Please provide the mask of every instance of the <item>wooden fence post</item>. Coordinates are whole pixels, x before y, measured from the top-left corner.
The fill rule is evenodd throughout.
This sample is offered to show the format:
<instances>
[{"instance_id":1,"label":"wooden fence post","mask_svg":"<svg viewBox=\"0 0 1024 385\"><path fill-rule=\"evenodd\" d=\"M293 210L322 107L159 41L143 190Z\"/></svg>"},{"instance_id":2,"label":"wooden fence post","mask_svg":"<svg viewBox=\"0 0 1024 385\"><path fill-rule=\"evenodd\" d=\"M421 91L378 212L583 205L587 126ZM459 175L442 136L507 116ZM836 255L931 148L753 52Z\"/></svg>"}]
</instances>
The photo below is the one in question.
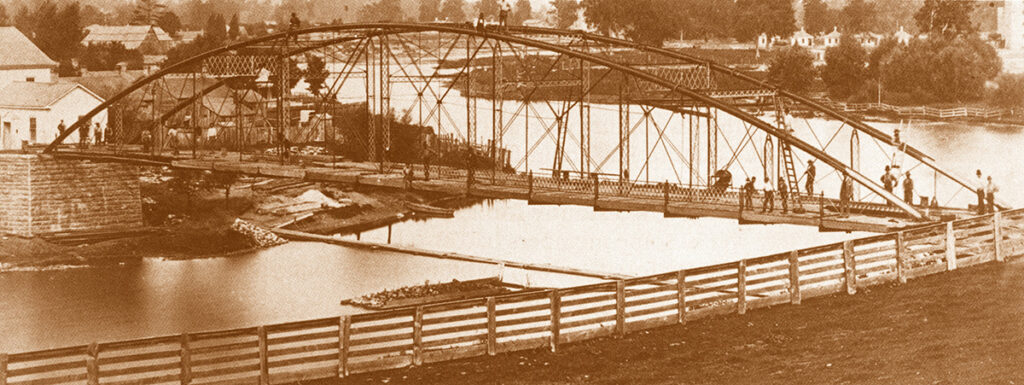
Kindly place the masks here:
<instances>
[{"instance_id":1,"label":"wooden fence post","mask_svg":"<svg viewBox=\"0 0 1024 385\"><path fill-rule=\"evenodd\" d=\"M98 360L99 348L97 343L93 342L88 346L87 351L86 365L87 373L87 385L99 385L99 369Z\"/></svg>"},{"instance_id":2,"label":"wooden fence post","mask_svg":"<svg viewBox=\"0 0 1024 385\"><path fill-rule=\"evenodd\" d=\"M686 322L686 274L686 270L679 270L677 273L677 313L678 318L677 322L684 325Z\"/></svg>"},{"instance_id":3,"label":"wooden fence post","mask_svg":"<svg viewBox=\"0 0 1024 385\"><path fill-rule=\"evenodd\" d=\"M895 253L896 259L896 263L897 281L902 284L907 282L906 262L905 259L906 256L904 251L905 247L905 233L902 231L898 231L896 237Z\"/></svg>"},{"instance_id":4,"label":"wooden fence post","mask_svg":"<svg viewBox=\"0 0 1024 385\"><path fill-rule=\"evenodd\" d=\"M339 367L338 371L341 376L348 376L348 355L350 343L351 319L348 315L340 317L339 340Z\"/></svg>"},{"instance_id":5,"label":"wooden fence post","mask_svg":"<svg viewBox=\"0 0 1024 385\"><path fill-rule=\"evenodd\" d=\"M422 337L423 315L423 310L422 306L417 306L415 309L413 327L413 358L412 363L416 366L422 365Z\"/></svg>"},{"instance_id":6,"label":"wooden fence post","mask_svg":"<svg viewBox=\"0 0 1024 385\"><path fill-rule=\"evenodd\" d=\"M560 295L557 289L553 289L550 294L550 319L551 323L550 327L551 331L550 348L552 352L557 352L560 336L560 316L561 300Z\"/></svg>"},{"instance_id":7,"label":"wooden fence post","mask_svg":"<svg viewBox=\"0 0 1024 385\"><path fill-rule=\"evenodd\" d=\"M856 283L857 279L856 274L856 263L853 252L853 245L852 241L848 240L843 242L843 256L845 276L845 284L847 293L851 295L856 294L857 290Z\"/></svg>"},{"instance_id":8,"label":"wooden fence post","mask_svg":"<svg viewBox=\"0 0 1024 385\"><path fill-rule=\"evenodd\" d=\"M957 267L955 237L954 225L952 221L947 222L946 231L946 247L947 271L957 270Z\"/></svg>"},{"instance_id":9,"label":"wooden fence post","mask_svg":"<svg viewBox=\"0 0 1024 385\"><path fill-rule=\"evenodd\" d=\"M269 385L270 381L269 376L268 353L267 332L264 326L259 326L257 329L258 339L259 361L259 367L260 371L259 378L259 383L262 385Z\"/></svg>"},{"instance_id":10,"label":"wooden fence post","mask_svg":"<svg viewBox=\"0 0 1024 385\"><path fill-rule=\"evenodd\" d=\"M1001 262L1005 261L1005 257L1002 248L1002 217L1001 212L996 211L993 217L993 239L994 257L996 261Z\"/></svg>"},{"instance_id":11,"label":"wooden fence post","mask_svg":"<svg viewBox=\"0 0 1024 385\"><path fill-rule=\"evenodd\" d=\"M496 317L496 299L493 297L487 297L487 326L488 330L487 341L487 353L492 356L497 354Z\"/></svg>"},{"instance_id":12,"label":"wooden fence post","mask_svg":"<svg viewBox=\"0 0 1024 385\"><path fill-rule=\"evenodd\" d=\"M183 333L180 337L180 381L181 385L189 385L192 379L191 370L191 360L190 337L188 333Z\"/></svg>"},{"instance_id":13,"label":"wooden fence post","mask_svg":"<svg viewBox=\"0 0 1024 385\"><path fill-rule=\"evenodd\" d=\"M798 251L790 251L789 260L790 300L792 304L798 305L801 303L800 280L798 255Z\"/></svg>"},{"instance_id":14,"label":"wooden fence post","mask_svg":"<svg viewBox=\"0 0 1024 385\"><path fill-rule=\"evenodd\" d=\"M615 334L620 337L625 335L625 294L624 292L625 284L623 280L616 280L616 307L615 330Z\"/></svg>"},{"instance_id":15,"label":"wooden fence post","mask_svg":"<svg viewBox=\"0 0 1024 385\"><path fill-rule=\"evenodd\" d=\"M8 354L4 353L0 353L0 385L7 385L7 372L9 357L8 359Z\"/></svg>"},{"instance_id":16,"label":"wooden fence post","mask_svg":"<svg viewBox=\"0 0 1024 385\"><path fill-rule=\"evenodd\" d=\"M738 262L737 273L737 313L741 315L745 314L747 306L746 301L746 260L741 260Z\"/></svg>"}]
</instances>

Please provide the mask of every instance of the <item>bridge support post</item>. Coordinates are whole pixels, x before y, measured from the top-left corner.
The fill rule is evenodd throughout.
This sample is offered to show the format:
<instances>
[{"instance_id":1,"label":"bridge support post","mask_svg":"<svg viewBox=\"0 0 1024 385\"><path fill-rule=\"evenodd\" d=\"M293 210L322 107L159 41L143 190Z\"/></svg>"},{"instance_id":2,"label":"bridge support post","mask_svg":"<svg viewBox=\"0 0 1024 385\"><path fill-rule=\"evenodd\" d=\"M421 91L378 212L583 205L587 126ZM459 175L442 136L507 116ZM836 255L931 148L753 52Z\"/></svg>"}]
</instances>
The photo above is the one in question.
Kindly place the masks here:
<instances>
[{"instance_id":1,"label":"bridge support post","mask_svg":"<svg viewBox=\"0 0 1024 385\"><path fill-rule=\"evenodd\" d=\"M905 235L903 231L900 231L896 233L895 248L897 281L901 284L905 284L907 281L907 275L905 263Z\"/></svg>"},{"instance_id":2,"label":"bridge support post","mask_svg":"<svg viewBox=\"0 0 1024 385\"><path fill-rule=\"evenodd\" d=\"M800 289L798 252L794 250L790 252L789 259L789 284L790 300L792 304L799 305L801 302L801 294Z\"/></svg>"},{"instance_id":3,"label":"bridge support post","mask_svg":"<svg viewBox=\"0 0 1024 385\"><path fill-rule=\"evenodd\" d=\"M737 313L741 315L745 314L747 309L746 296L746 280L747 276L746 269L746 260L739 260L737 268Z\"/></svg>"},{"instance_id":4,"label":"bridge support post","mask_svg":"<svg viewBox=\"0 0 1024 385\"><path fill-rule=\"evenodd\" d=\"M954 226L952 221L946 223L946 250L947 270L952 271L957 269L956 251Z\"/></svg>"},{"instance_id":5,"label":"bridge support post","mask_svg":"<svg viewBox=\"0 0 1024 385\"><path fill-rule=\"evenodd\" d=\"M852 241L848 240L843 242L843 254L845 278L845 284L847 293L851 295L856 294L857 290L856 263L853 252L853 245Z\"/></svg>"},{"instance_id":6,"label":"bridge support post","mask_svg":"<svg viewBox=\"0 0 1024 385\"><path fill-rule=\"evenodd\" d=\"M1002 217L1001 212L996 212L993 216L993 237L994 259L999 262L1004 262L1005 258L1002 246Z\"/></svg>"},{"instance_id":7,"label":"bridge support post","mask_svg":"<svg viewBox=\"0 0 1024 385\"><path fill-rule=\"evenodd\" d=\"M560 338L560 333L561 299L558 289L553 289L550 294L549 298L550 304L550 348L552 352L557 352Z\"/></svg>"},{"instance_id":8,"label":"bridge support post","mask_svg":"<svg viewBox=\"0 0 1024 385\"><path fill-rule=\"evenodd\" d=\"M686 318L686 270L679 270L677 273L677 281L676 285L677 291L677 322L680 324L686 324Z\"/></svg>"}]
</instances>

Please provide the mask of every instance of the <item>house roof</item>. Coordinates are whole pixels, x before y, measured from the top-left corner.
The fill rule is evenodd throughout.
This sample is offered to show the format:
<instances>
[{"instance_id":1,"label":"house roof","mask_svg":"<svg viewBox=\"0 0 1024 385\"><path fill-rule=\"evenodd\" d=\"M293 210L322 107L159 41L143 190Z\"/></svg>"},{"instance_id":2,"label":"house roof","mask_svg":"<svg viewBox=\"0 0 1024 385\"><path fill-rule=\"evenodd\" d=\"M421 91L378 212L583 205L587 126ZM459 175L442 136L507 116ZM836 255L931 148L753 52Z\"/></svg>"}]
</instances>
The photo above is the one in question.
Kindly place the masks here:
<instances>
[{"instance_id":1,"label":"house roof","mask_svg":"<svg viewBox=\"0 0 1024 385\"><path fill-rule=\"evenodd\" d=\"M92 71L84 72L80 77L60 78L69 82L77 83L89 90L95 93L104 99L109 99L145 75L143 71L132 70L124 71L113 70L111 71Z\"/></svg>"},{"instance_id":2,"label":"house roof","mask_svg":"<svg viewBox=\"0 0 1024 385\"><path fill-rule=\"evenodd\" d=\"M76 89L81 89L100 100L104 100L102 98L78 83L68 82L42 83L40 82L12 82L0 91L0 107L13 108L36 109L46 108L51 106L69 94Z\"/></svg>"},{"instance_id":3,"label":"house roof","mask_svg":"<svg viewBox=\"0 0 1024 385\"><path fill-rule=\"evenodd\" d=\"M22 33L14 27L0 27L0 51L4 52L0 56L0 70L8 69L57 68L57 63L51 59L44 53Z\"/></svg>"},{"instance_id":4,"label":"house roof","mask_svg":"<svg viewBox=\"0 0 1024 385\"><path fill-rule=\"evenodd\" d=\"M85 28L88 33L83 40L83 44L118 42L123 44L128 49L138 49L145 40L151 30L156 36L158 41L169 42L173 40L161 27L145 25L105 26L93 24Z\"/></svg>"}]
</instances>

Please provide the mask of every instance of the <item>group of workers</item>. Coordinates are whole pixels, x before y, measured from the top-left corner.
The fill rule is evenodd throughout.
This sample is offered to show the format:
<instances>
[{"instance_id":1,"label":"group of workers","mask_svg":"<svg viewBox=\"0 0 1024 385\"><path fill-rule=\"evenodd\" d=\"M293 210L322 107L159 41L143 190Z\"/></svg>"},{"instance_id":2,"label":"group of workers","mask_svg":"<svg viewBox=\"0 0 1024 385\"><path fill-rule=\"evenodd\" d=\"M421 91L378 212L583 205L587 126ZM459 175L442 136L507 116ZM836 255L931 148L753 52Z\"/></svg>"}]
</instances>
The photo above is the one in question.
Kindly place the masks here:
<instances>
[{"instance_id":1,"label":"group of workers","mask_svg":"<svg viewBox=\"0 0 1024 385\"><path fill-rule=\"evenodd\" d=\"M499 3L499 10L498 19L499 27L503 28L507 27L507 22L510 15L512 6L509 0L501 0ZM482 11L478 17L475 25L477 29L484 29L485 25L486 16Z\"/></svg>"},{"instance_id":2,"label":"group of workers","mask_svg":"<svg viewBox=\"0 0 1024 385\"><path fill-rule=\"evenodd\" d=\"M757 177L749 177L741 188L742 195L740 202L741 210L746 209L753 209L753 197L757 191L763 191L762 202L762 213L775 211L775 207L776 189L770 178L765 178L763 183L757 181ZM789 190L785 181L780 179L777 184L778 197L781 201L782 210L784 214L789 213L789 208L788 204L789 198Z\"/></svg>"},{"instance_id":3,"label":"group of workers","mask_svg":"<svg viewBox=\"0 0 1024 385\"><path fill-rule=\"evenodd\" d=\"M994 194L999 191L998 187L994 184L991 174L985 179L980 169L976 171L976 182L977 206L976 208L979 215L996 212Z\"/></svg>"},{"instance_id":4,"label":"group of workers","mask_svg":"<svg viewBox=\"0 0 1024 385\"><path fill-rule=\"evenodd\" d=\"M86 148L91 144L99 145L99 144L104 143L104 130L102 130L99 123L94 123L93 126L86 124L78 130L79 138L79 148ZM57 138L61 135L68 129L63 119L61 119L57 127Z\"/></svg>"}]
</instances>

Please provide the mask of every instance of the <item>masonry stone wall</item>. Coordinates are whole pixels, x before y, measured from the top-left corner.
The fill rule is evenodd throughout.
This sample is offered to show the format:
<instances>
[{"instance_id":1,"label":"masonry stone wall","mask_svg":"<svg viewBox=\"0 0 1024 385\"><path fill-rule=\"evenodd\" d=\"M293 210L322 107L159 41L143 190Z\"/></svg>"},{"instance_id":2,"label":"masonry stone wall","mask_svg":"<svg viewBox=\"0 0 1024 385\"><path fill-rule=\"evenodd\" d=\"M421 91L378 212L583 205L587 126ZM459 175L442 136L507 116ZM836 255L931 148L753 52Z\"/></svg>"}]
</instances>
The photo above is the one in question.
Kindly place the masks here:
<instances>
[{"instance_id":1,"label":"masonry stone wall","mask_svg":"<svg viewBox=\"0 0 1024 385\"><path fill-rule=\"evenodd\" d=\"M97 231L136 228L143 226L138 168L134 166L120 164L80 161L58 160L43 156L29 155L2 155L0 159L0 177L6 187L0 187L0 204L11 204L10 209L0 209L0 232L24 236L30 236L58 232Z\"/></svg>"}]
</instances>

